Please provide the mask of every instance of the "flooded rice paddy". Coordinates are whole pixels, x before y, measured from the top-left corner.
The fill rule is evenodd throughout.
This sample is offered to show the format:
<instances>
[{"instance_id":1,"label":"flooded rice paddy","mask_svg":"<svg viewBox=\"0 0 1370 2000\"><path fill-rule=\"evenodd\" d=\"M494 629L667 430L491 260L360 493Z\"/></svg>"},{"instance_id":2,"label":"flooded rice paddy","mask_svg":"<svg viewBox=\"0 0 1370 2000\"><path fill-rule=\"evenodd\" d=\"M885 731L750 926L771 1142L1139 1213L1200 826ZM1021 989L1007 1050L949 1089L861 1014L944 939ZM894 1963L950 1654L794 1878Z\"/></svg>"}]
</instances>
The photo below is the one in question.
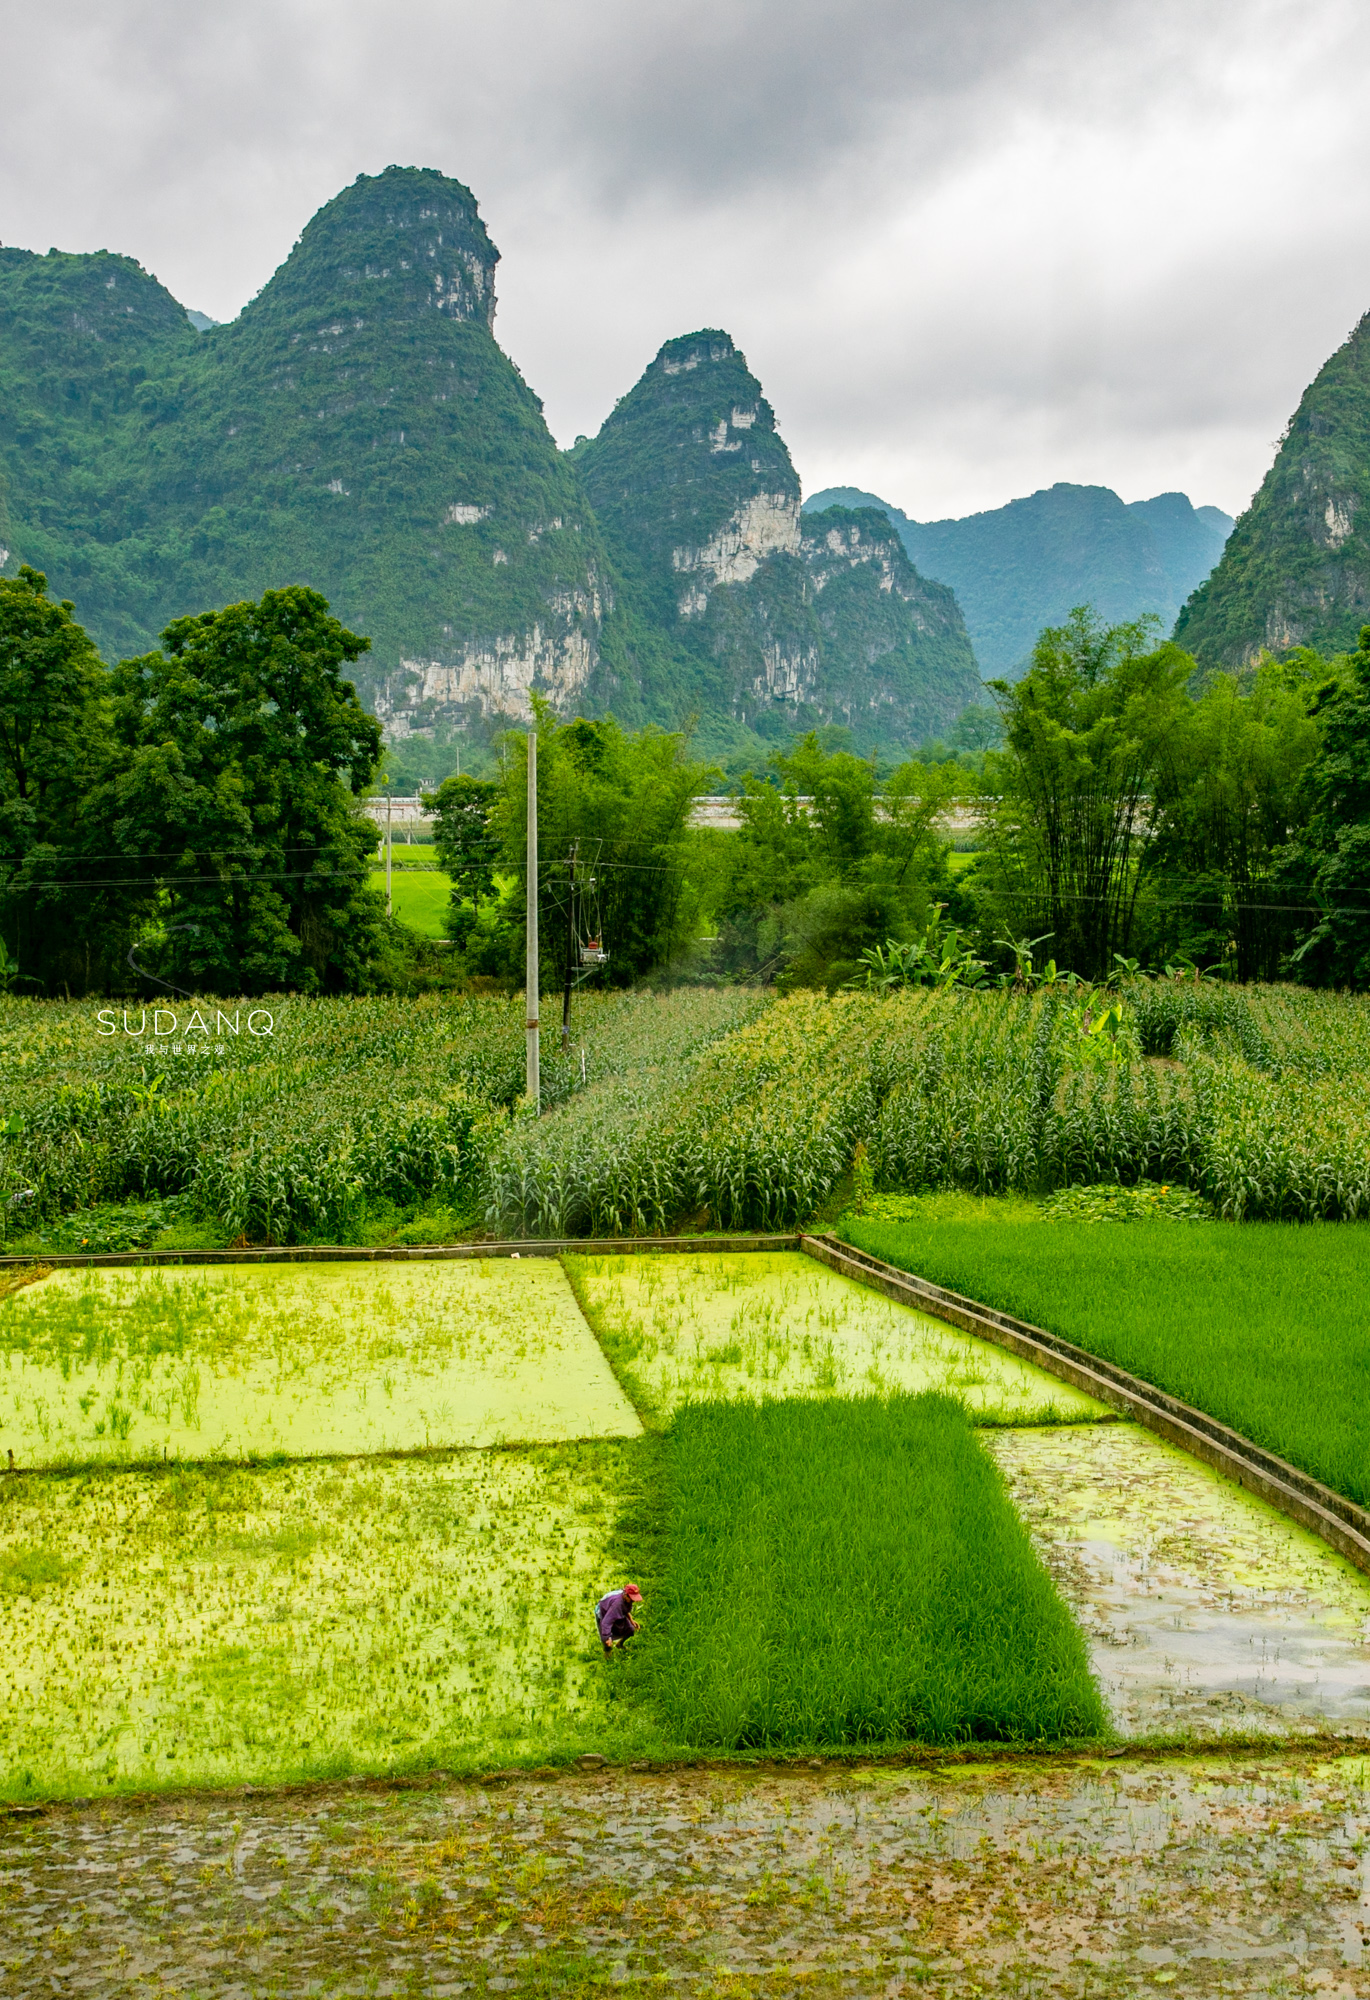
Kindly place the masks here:
<instances>
[{"instance_id":1,"label":"flooded rice paddy","mask_svg":"<svg viewBox=\"0 0 1370 2000\"><path fill-rule=\"evenodd\" d=\"M287 1457L640 1434L640 1421L586 1324L560 1266L552 1258L388 1263L62 1270L0 1302L0 1446L22 1467L283 1455Z\"/></svg>"},{"instance_id":2,"label":"flooded rice paddy","mask_svg":"<svg viewBox=\"0 0 1370 2000\"><path fill-rule=\"evenodd\" d=\"M1316 1994L1347 2000L1370 1996L1370 1759L1281 1755L1103 1762L1064 1758L903 1767L522 1774L488 1788L439 1781L407 1791L328 1786L296 1797L212 1797L118 1804L0 1825L0 1963L11 2000L84 1992L121 2000L159 1996L332 1996L581 1995L626 1982L710 2000L803 1994L886 2000L1167 1995L1233 2000Z\"/></svg>"},{"instance_id":3,"label":"flooded rice paddy","mask_svg":"<svg viewBox=\"0 0 1370 2000\"><path fill-rule=\"evenodd\" d=\"M1109 1418L1104 1406L1028 1363L862 1286L798 1252L569 1258L565 1260L588 1318L641 1405L662 1418L688 1398L865 1395L893 1389L938 1390L957 1396L976 1419L1017 1424Z\"/></svg>"},{"instance_id":4,"label":"flooded rice paddy","mask_svg":"<svg viewBox=\"0 0 1370 2000\"><path fill-rule=\"evenodd\" d=\"M421 1763L541 1753L559 1745L602 1747L610 1731L590 1609L605 1587L627 1446L603 1442L518 1452L472 1451L447 1456L247 1468L185 1468L0 1480L0 1797L18 1800L174 1784L263 1783L338 1771L403 1769Z\"/></svg>"},{"instance_id":5,"label":"flooded rice paddy","mask_svg":"<svg viewBox=\"0 0 1370 2000\"><path fill-rule=\"evenodd\" d=\"M1319 1539L1178 1449L1129 1423L1058 1430L1024 1428L983 1433L1060 1591L1090 1637L1092 1665L1116 1726L1124 1735L1370 1733L1370 1580Z\"/></svg>"}]
</instances>

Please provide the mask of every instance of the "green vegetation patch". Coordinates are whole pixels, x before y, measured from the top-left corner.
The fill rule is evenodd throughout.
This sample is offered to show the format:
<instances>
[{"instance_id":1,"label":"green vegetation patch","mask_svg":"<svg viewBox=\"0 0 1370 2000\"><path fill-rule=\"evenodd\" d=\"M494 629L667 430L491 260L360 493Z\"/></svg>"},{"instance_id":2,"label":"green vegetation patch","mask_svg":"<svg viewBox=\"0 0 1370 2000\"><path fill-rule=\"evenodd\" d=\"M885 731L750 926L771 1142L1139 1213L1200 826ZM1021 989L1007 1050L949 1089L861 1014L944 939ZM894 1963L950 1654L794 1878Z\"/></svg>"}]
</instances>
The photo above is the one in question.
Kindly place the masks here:
<instances>
[{"instance_id":1,"label":"green vegetation patch","mask_svg":"<svg viewBox=\"0 0 1370 2000\"><path fill-rule=\"evenodd\" d=\"M426 868L392 868L391 897L394 916L425 936L441 939L446 936L445 921L451 899L451 882L445 874L431 866ZM382 867L371 872L369 885L383 894L385 887L385 871Z\"/></svg>"},{"instance_id":2,"label":"green vegetation patch","mask_svg":"<svg viewBox=\"0 0 1370 2000\"><path fill-rule=\"evenodd\" d=\"M1248 1224L1240 1228L1178 1228L1144 1225L1115 1231L1080 1222L1033 1230L1011 1223L920 1220L892 1224L847 1218L840 1232L853 1243L888 1262L1068 1338L1218 1418L1363 1505L1370 1502L1370 1228L1365 1225Z\"/></svg>"},{"instance_id":3,"label":"green vegetation patch","mask_svg":"<svg viewBox=\"0 0 1370 2000\"><path fill-rule=\"evenodd\" d=\"M660 1420L688 1401L770 1397L879 1395L892 1389L940 1391L955 1396L979 1422L1036 1423L1110 1417L1104 1406L988 1343L963 1335L838 1274L799 1252L709 1253L705 1254L566 1258L567 1271L593 1328L637 1405Z\"/></svg>"},{"instance_id":4,"label":"green vegetation patch","mask_svg":"<svg viewBox=\"0 0 1370 2000\"><path fill-rule=\"evenodd\" d=\"M701 1403L681 1410L669 1432L661 1609L639 1668L673 1739L723 1747L1057 1739L1098 1734L1106 1723L1081 1636L1040 1562L961 1406L948 1396L897 1394L843 1401Z\"/></svg>"},{"instance_id":5,"label":"green vegetation patch","mask_svg":"<svg viewBox=\"0 0 1370 2000\"><path fill-rule=\"evenodd\" d=\"M0 1301L0 1445L23 1467L217 1457L298 1456L638 1434L640 1426L554 1260L541 1258L382 1264L263 1265L56 1272Z\"/></svg>"},{"instance_id":6,"label":"green vegetation patch","mask_svg":"<svg viewBox=\"0 0 1370 2000\"><path fill-rule=\"evenodd\" d=\"M1188 1189L1145 1181L1130 1187L1109 1183L1063 1188L1042 1203L1041 1215L1047 1221L1073 1220L1107 1222L1172 1221L1186 1222L1212 1220L1212 1206Z\"/></svg>"},{"instance_id":7,"label":"green vegetation patch","mask_svg":"<svg viewBox=\"0 0 1370 2000\"><path fill-rule=\"evenodd\" d=\"M17 1799L185 1783L270 1782L351 1772L476 1765L632 1746L633 1717L614 1707L591 1621L595 1598L619 1579L609 1568L610 1537L635 1448L603 1440L592 1445L339 1464L36 1476L0 1482L0 1607L7 1639L0 1657L0 1796Z\"/></svg>"}]
</instances>

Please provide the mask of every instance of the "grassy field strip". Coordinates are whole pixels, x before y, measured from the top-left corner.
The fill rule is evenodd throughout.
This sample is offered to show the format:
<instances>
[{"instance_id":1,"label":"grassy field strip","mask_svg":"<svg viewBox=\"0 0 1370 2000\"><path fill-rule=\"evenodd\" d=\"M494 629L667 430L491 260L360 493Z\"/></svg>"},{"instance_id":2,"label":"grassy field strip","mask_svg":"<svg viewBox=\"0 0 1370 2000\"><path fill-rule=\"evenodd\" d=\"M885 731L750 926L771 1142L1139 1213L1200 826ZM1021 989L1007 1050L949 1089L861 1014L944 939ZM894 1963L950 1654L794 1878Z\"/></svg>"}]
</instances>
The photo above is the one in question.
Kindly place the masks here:
<instances>
[{"instance_id":1,"label":"grassy field strip","mask_svg":"<svg viewBox=\"0 0 1370 2000\"><path fill-rule=\"evenodd\" d=\"M1089 1634L1093 1662L1116 1728L1128 1735L1263 1733L1289 1735L1329 1728L1370 1732L1370 1581L1313 1535L1176 1448L1131 1423L1069 1429L1001 1429L981 1433L1061 1592Z\"/></svg>"},{"instance_id":2,"label":"grassy field strip","mask_svg":"<svg viewBox=\"0 0 1370 2000\"><path fill-rule=\"evenodd\" d=\"M0 1482L0 1795L18 1799L175 1783L269 1782L334 1773L480 1764L571 1749L632 1748L632 1717L606 1708L607 1681L591 1624L594 1599L613 1583L611 1537L631 1446L602 1441L518 1452L466 1452L443 1458L44 1476Z\"/></svg>"},{"instance_id":3,"label":"grassy field strip","mask_svg":"<svg viewBox=\"0 0 1370 2000\"><path fill-rule=\"evenodd\" d=\"M555 1260L538 1258L367 1265L330 1264L61 1271L0 1301L0 1444L23 1467L276 1455L299 1456L639 1434L640 1423L580 1312L565 1275Z\"/></svg>"},{"instance_id":4,"label":"grassy field strip","mask_svg":"<svg viewBox=\"0 0 1370 2000\"><path fill-rule=\"evenodd\" d=\"M1082 1738L1102 1731L1104 1715L1079 1630L1038 1557L960 1403L947 1396L894 1394L853 1399L696 1403L680 1409L667 1434L663 1572L652 1645L628 1663L630 1688L645 1688L674 1740L719 1748Z\"/></svg>"},{"instance_id":5,"label":"grassy field strip","mask_svg":"<svg viewBox=\"0 0 1370 2000\"><path fill-rule=\"evenodd\" d=\"M423 935L439 939L446 935L444 924L451 897L451 883L447 875L435 869L406 869L394 868L391 877L392 906L395 917ZM384 895L385 873L383 866L370 872L370 886Z\"/></svg>"},{"instance_id":6,"label":"grassy field strip","mask_svg":"<svg viewBox=\"0 0 1370 2000\"><path fill-rule=\"evenodd\" d=\"M941 1391L958 1397L976 1420L1002 1424L1110 1418L1104 1405L992 1345L955 1331L793 1251L564 1258L586 1316L637 1405L661 1421L684 1402L700 1399L869 1395L893 1389Z\"/></svg>"},{"instance_id":7,"label":"grassy field strip","mask_svg":"<svg viewBox=\"0 0 1370 2000\"><path fill-rule=\"evenodd\" d=\"M1120 1227L1065 1223L1027 1228L1016 1222L951 1222L931 1218L892 1223L846 1218L840 1233L858 1247L897 1267L1057 1334L1206 1412L1361 1505L1370 1505L1370 1315L1366 1309L1366 1271L1370 1266L1370 1225L1136 1225Z\"/></svg>"}]
</instances>

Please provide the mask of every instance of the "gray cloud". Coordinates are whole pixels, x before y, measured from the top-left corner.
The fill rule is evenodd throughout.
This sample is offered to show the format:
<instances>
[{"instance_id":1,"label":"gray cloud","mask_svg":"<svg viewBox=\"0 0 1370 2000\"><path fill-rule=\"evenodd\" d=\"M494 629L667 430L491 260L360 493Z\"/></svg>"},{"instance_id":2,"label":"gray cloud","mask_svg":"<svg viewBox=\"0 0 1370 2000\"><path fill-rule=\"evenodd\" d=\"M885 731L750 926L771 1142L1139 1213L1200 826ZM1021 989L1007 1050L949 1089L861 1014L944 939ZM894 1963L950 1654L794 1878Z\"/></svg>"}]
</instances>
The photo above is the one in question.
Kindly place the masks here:
<instances>
[{"instance_id":1,"label":"gray cloud","mask_svg":"<svg viewBox=\"0 0 1370 2000\"><path fill-rule=\"evenodd\" d=\"M352 0L228 0L215 10L172 0L49 0L33 92L9 99L0 141L0 238L37 247L118 248L137 256L188 304L228 317L266 280L314 209L357 173L397 162L437 166L472 185L501 251L499 331L565 439L595 426L666 336L703 324L727 325L764 379L806 484L868 483L924 518L996 503L1058 478L1099 480L1133 497L1175 485L1235 509L1246 501L1304 384L1370 300L1370 207L1355 85L1370 53L1370 18L1349 0L967 0L935 6L917 1L611 0L577 8L559 0L400 0L385 8ZM31 45L12 0L0 0L8 48Z\"/></svg>"}]
</instances>

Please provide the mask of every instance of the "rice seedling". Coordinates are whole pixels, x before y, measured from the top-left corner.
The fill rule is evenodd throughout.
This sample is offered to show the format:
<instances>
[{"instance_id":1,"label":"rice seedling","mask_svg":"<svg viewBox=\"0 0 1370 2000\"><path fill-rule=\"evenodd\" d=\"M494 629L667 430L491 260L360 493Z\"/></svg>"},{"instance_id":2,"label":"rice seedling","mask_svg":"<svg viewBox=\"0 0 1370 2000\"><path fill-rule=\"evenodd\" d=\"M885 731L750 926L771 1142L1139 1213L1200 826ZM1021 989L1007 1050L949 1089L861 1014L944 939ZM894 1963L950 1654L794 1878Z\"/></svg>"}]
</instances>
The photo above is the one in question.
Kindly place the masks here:
<instances>
[{"instance_id":1,"label":"rice seedling","mask_svg":"<svg viewBox=\"0 0 1370 2000\"><path fill-rule=\"evenodd\" d=\"M368 1452L526 1440L635 1435L640 1428L554 1259L538 1259L378 1265L279 1265L61 1270L0 1300L0 1446L24 1467Z\"/></svg>"},{"instance_id":2,"label":"rice seedling","mask_svg":"<svg viewBox=\"0 0 1370 2000\"><path fill-rule=\"evenodd\" d=\"M1066 1221L1036 1228L994 1221L944 1221L928 1216L895 1223L848 1217L840 1230L849 1240L887 1261L1062 1335L1209 1413L1363 1505L1370 1502L1370 1228L1360 1223L1336 1227L1265 1223L1231 1227L1185 1227L1144 1223L1120 1229Z\"/></svg>"},{"instance_id":3,"label":"rice seedling","mask_svg":"<svg viewBox=\"0 0 1370 2000\"><path fill-rule=\"evenodd\" d=\"M591 1624L591 1607L609 1572L611 1537L633 1447L602 1440L592 1445L336 1464L33 1476L0 1481L0 1598L7 1642L0 1656L0 1797L18 1799L199 1783L270 1782L347 1773L478 1767L609 1749L627 1755L657 1740L640 1714L615 1705Z\"/></svg>"},{"instance_id":4,"label":"rice seedling","mask_svg":"<svg viewBox=\"0 0 1370 2000\"><path fill-rule=\"evenodd\" d=\"M799 1253L709 1254L566 1258L566 1270L587 1318L635 1403L659 1423L688 1401L742 1398L878 1395L893 1390L937 1390L956 1397L977 1422L1037 1424L1109 1417L1101 1404L988 1343L973 1339L840 1275Z\"/></svg>"},{"instance_id":5,"label":"rice seedling","mask_svg":"<svg viewBox=\"0 0 1370 2000\"><path fill-rule=\"evenodd\" d=\"M1097 1734L1105 1725L1099 1694L1088 1672L1084 1641L1034 1553L996 1470L956 1402L945 1396L896 1394L855 1400L701 1403L680 1409L667 1435L662 1577L652 1645L628 1663L635 1685L654 1702L673 1738L698 1745L762 1747L1063 1738Z\"/></svg>"}]
</instances>

